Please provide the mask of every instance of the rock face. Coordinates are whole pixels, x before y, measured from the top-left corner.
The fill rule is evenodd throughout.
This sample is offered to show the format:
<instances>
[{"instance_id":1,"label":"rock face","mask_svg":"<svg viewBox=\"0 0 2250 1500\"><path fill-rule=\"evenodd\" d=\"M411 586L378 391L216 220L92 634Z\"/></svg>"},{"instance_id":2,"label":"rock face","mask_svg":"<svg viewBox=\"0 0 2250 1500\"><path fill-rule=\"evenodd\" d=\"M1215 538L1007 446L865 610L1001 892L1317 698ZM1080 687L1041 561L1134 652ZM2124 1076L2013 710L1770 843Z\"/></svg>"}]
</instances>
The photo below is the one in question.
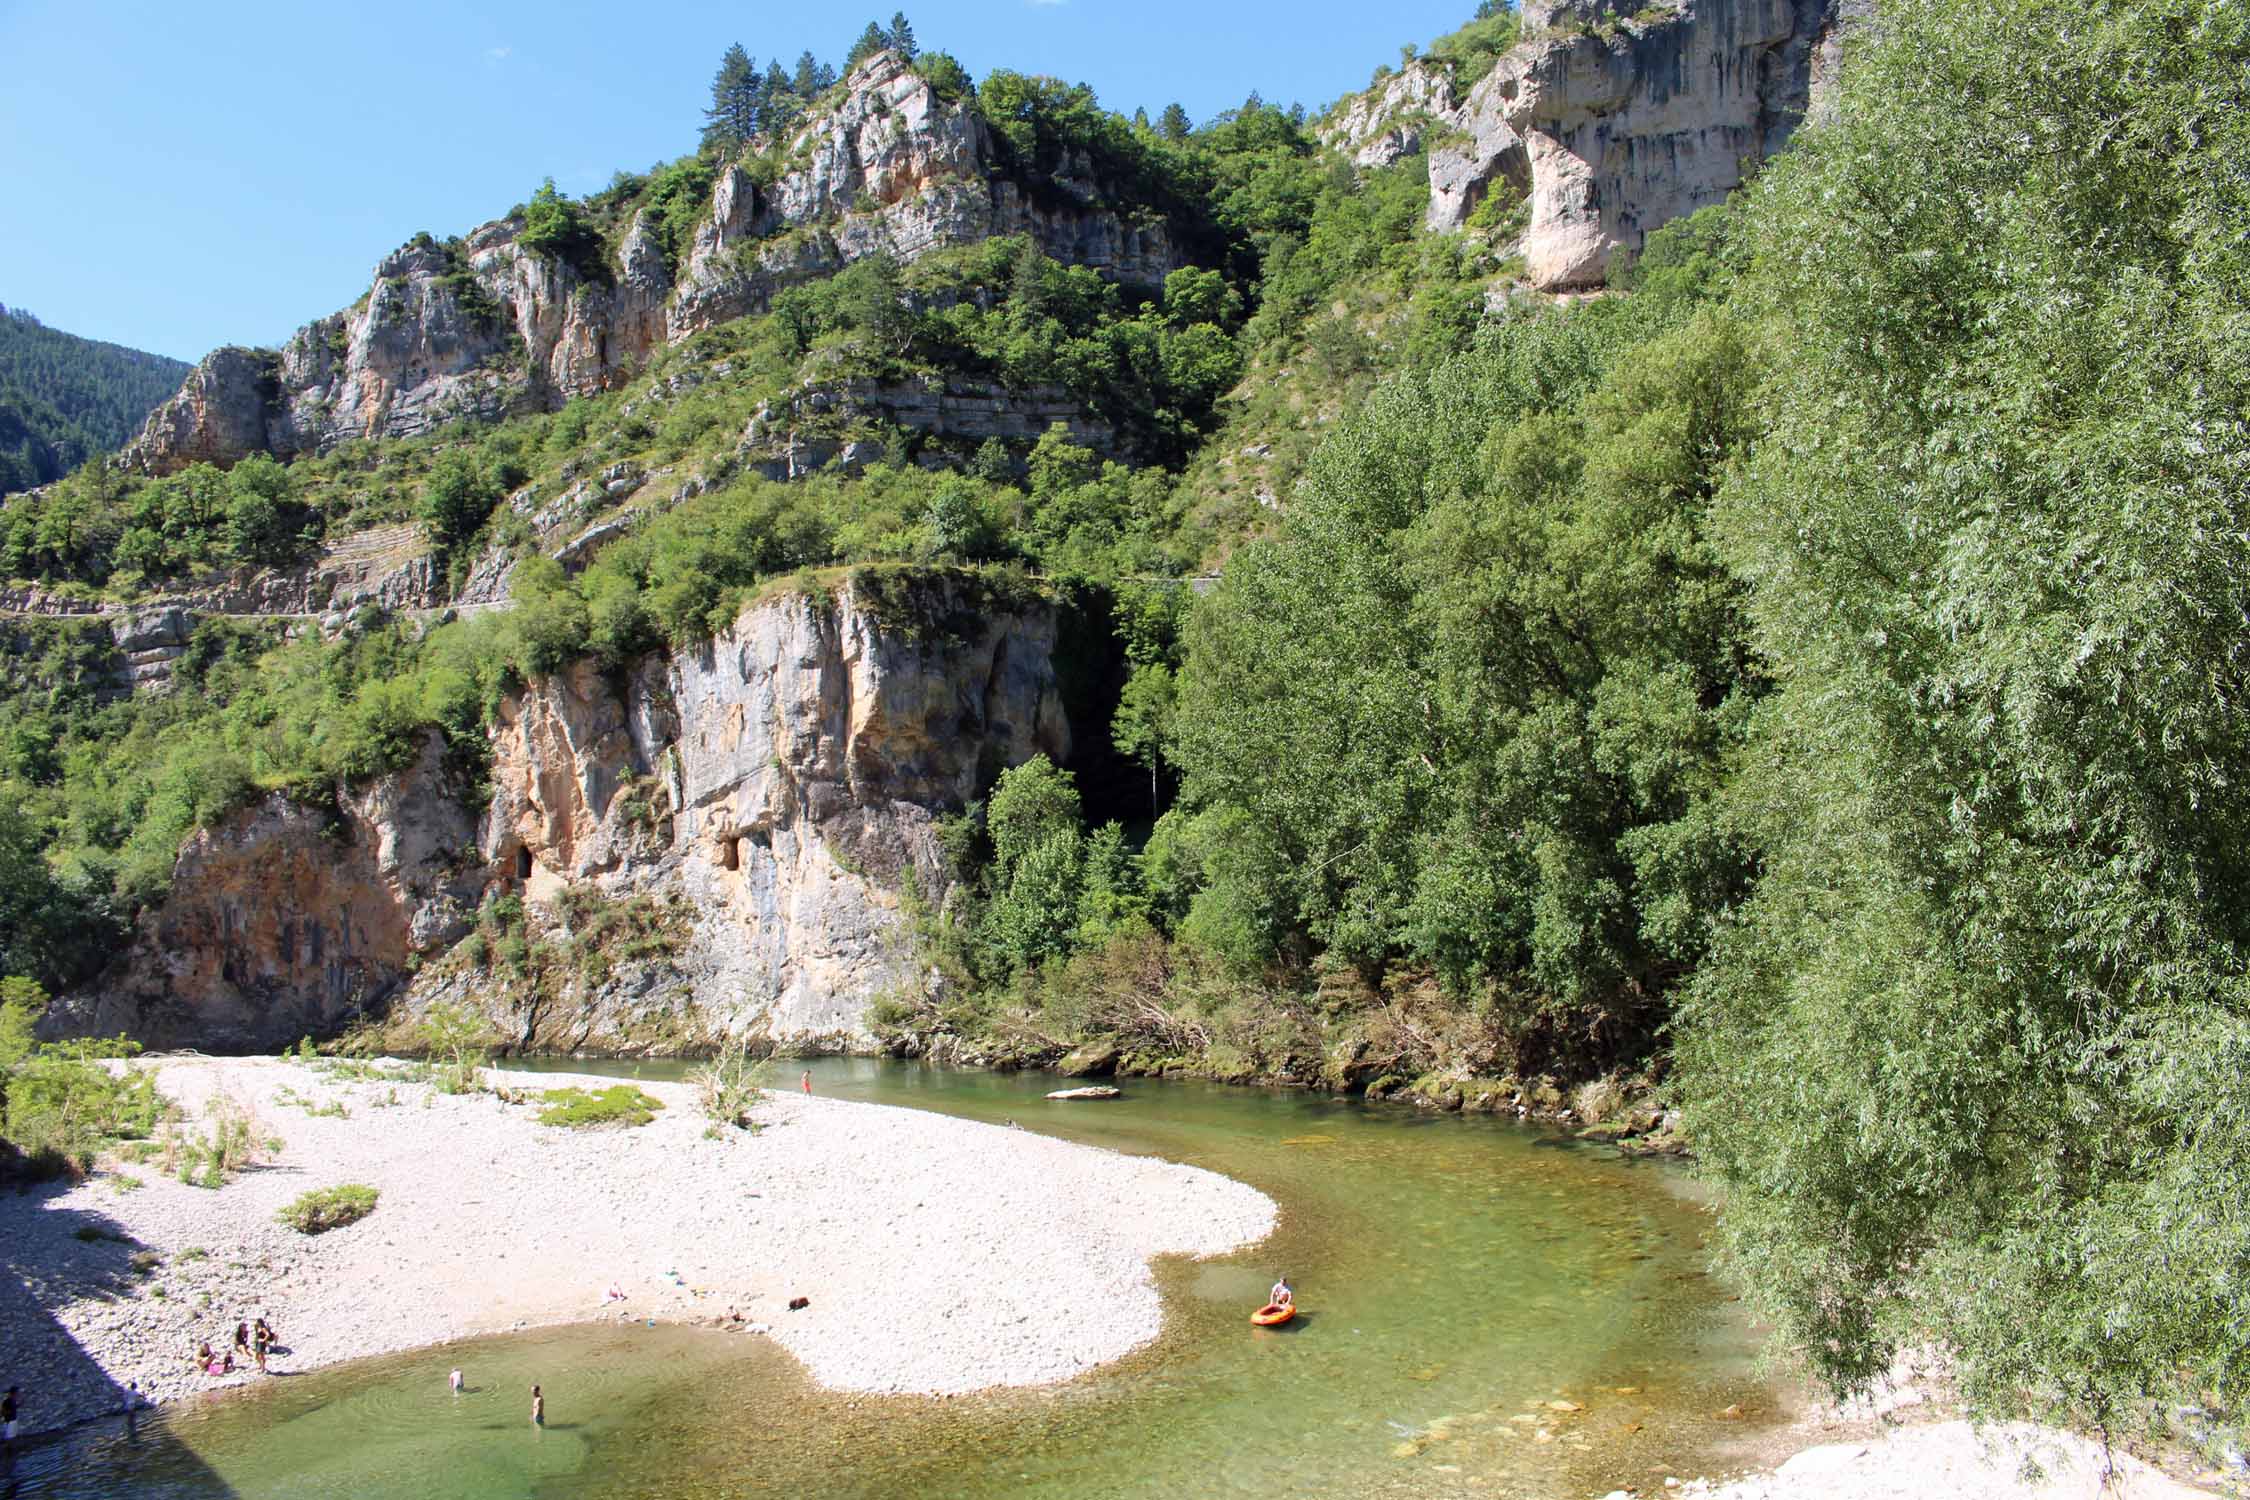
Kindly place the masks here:
<instances>
[{"instance_id":1,"label":"rock face","mask_svg":"<svg viewBox=\"0 0 2250 1500\"><path fill-rule=\"evenodd\" d=\"M296 452L294 433L276 429L282 392L279 355L266 351L229 346L212 352L195 366L177 393L152 411L139 435L121 454L125 461L166 472L203 461L226 467L256 452Z\"/></svg>"},{"instance_id":2,"label":"rock face","mask_svg":"<svg viewBox=\"0 0 2250 1500\"><path fill-rule=\"evenodd\" d=\"M1727 196L1751 165L1779 150L1811 107L1817 74L1833 74L1840 26L1866 6L1859 0L1684 0L1655 8L1624 0L1525 0L1524 37L1443 121L1449 136L1431 152L1429 226L1457 230L1489 192L1506 190L1529 198L1530 218L1521 248L1531 283L1549 291L1600 285L1616 250L1637 248L1649 231Z\"/></svg>"},{"instance_id":3,"label":"rock face","mask_svg":"<svg viewBox=\"0 0 2250 1500\"><path fill-rule=\"evenodd\" d=\"M1057 613L1040 597L999 598L966 574L858 574L833 597L791 595L753 606L708 644L609 675L584 662L509 697L493 725L489 800L480 818L446 774L435 739L414 768L311 808L275 795L187 841L166 904L146 915L130 951L101 982L57 1007L70 1031L126 1032L154 1045L256 1050L332 1032L360 1014L458 1000L482 1010L511 1043L541 1049L647 1050L748 1033L803 1047L872 1046L866 1012L877 995L920 985L901 901L909 886L934 908L949 886L935 819L981 795L1000 771L1043 751L1060 761L1071 748L1052 669ZM558 947L631 902L679 929L658 960L602 954L597 978L541 987L504 974L481 938L461 944L481 900L521 897L535 938ZM148 620L133 639L161 637L164 621Z\"/></svg>"},{"instance_id":4,"label":"rock face","mask_svg":"<svg viewBox=\"0 0 2250 1500\"><path fill-rule=\"evenodd\" d=\"M1070 749L1051 664L1057 618L1045 602L1008 605L970 596L966 581L926 578L892 581L881 601L850 585L833 601L795 596L752 608L706 645L611 680L582 665L510 700L495 731L493 791L482 842L487 868L540 904L576 887L621 896L684 896L693 930L675 966L687 976L703 1033L760 1034L798 1046L868 1046L867 1006L881 992L918 983L899 898L908 881L933 906L944 899L950 876L935 835L935 817L977 797L999 771L1043 751L1060 760ZM506 1032L532 1046L627 1045L635 993L582 995L576 1009L510 1007L456 979L433 978L427 996L462 994L485 1005Z\"/></svg>"},{"instance_id":5,"label":"rock face","mask_svg":"<svg viewBox=\"0 0 2250 1500\"><path fill-rule=\"evenodd\" d=\"M360 304L299 330L279 353L225 348L206 358L123 453L124 462L162 474L201 460L226 465L257 451L291 457L361 436L411 436L463 417L495 418L514 408L547 408L616 386L664 343L763 308L776 290L883 251L907 261L935 249L1017 232L1035 237L1055 259L1091 266L1118 280L1155 285L1181 262L1166 226L1129 220L1106 205L1085 161L1067 161L1032 180L967 101L946 101L899 56L883 51L854 70L835 105L815 112L781 153L789 167L763 187L740 165L720 172L707 213L673 268L642 217L629 224L598 276L525 248L521 217L498 219L449 246L422 236L384 259Z\"/></svg>"},{"instance_id":6,"label":"rock face","mask_svg":"<svg viewBox=\"0 0 2250 1500\"><path fill-rule=\"evenodd\" d=\"M51 1020L73 1033L126 1033L154 1047L192 1046L214 1050L272 1049L310 1034L328 1034L400 989L414 956L459 938L477 886L472 820L443 768L442 745L434 735L414 767L312 807L275 794L190 837L181 852L169 901L145 917L129 951L100 984L59 1001Z\"/></svg>"},{"instance_id":7,"label":"rock face","mask_svg":"<svg viewBox=\"0 0 2250 1500\"><path fill-rule=\"evenodd\" d=\"M1418 58L1368 90L1349 99L1320 124L1317 131L1325 143L1346 154L1358 167L1376 169L1389 166L1422 148L1432 125L1450 125L1459 106L1451 75L1445 64Z\"/></svg>"},{"instance_id":8,"label":"rock face","mask_svg":"<svg viewBox=\"0 0 2250 1500\"><path fill-rule=\"evenodd\" d=\"M994 438L1021 445L1035 441L1059 422L1073 443L1104 453L1119 451L1114 425L1088 411L1080 400L1059 386L1034 385L1012 391L996 382L922 377L890 382L861 378L809 382L786 400L760 408L746 425L737 454L769 479L793 479L832 464L858 469L882 456L881 444L850 436L853 425L871 422L900 428L923 439L925 462L932 447L963 455Z\"/></svg>"}]
</instances>

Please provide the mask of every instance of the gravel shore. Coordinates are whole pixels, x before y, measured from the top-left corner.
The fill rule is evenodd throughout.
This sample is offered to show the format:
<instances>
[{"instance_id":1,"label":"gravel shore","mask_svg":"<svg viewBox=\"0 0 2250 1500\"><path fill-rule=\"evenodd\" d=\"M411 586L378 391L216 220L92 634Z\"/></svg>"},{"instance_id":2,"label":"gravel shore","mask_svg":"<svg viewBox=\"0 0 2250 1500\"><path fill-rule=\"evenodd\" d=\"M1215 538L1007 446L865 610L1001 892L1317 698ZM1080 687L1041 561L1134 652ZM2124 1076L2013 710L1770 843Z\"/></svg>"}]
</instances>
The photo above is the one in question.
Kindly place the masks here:
<instances>
[{"instance_id":1,"label":"gravel shore","mask_svg":"<svg viewBox=\"0 0 2250 1500\"><path fill-rule=\"evenodd\" d=\"M2017 1422L1979 1430L1963 1420L1900 1428L1857 1441L1821 1445L1798 1452L1772 1472L1718 1485L1704 1481L1665 1490L1666 1494L1702 1500L2046 1500L2204 1500L2213 1492L2187 1486L2124 1453L2105 1455L2099 1443L2071 1434Z\"/></svg>"},{"instance_id":2,"label":"gravel shore","mask_svg":"<svg viewBox=\"0 0 2250 1500\"><path fill-rule=\"evenodd\" d=\"M315 1063L190 1058L154 1060L160 1090L198 1121L218 1093L249 1107L282 1151L217 1191L188 1186L147 1165L127 1165L70 1188L1 1198L0 1381L24 1386L27 1432L116 1410L129 1384L158 1401L260 1378L255 1372L214 1379L190 1368L196 1343L226 1348L236 1322L266 1315L288 1352L272 1364L293 1371L480 1334L606 1318L742 1323L770 1333L825 1386L856 1391L940 1393L1064 1381L1154 1338L1162 1322L1151 1257L1219 1255L1265 1237L1277 1210L1261 1192L1209 1172L922 1112L777 1092L758 1108L761 1130L709 1137L688 1085L641 1084L668 1106L647 1127L582 1131L539 1126L533 1108L489 1093L449 1097L421 1083L341 1080ZM276 1211L309 1188L357 1182L380 1190L378 1209L361 1223L307 1238L277 1223ZM489 1071L492 1082L524 1093L617 1080Z\"/></svg>"}]
</instances>

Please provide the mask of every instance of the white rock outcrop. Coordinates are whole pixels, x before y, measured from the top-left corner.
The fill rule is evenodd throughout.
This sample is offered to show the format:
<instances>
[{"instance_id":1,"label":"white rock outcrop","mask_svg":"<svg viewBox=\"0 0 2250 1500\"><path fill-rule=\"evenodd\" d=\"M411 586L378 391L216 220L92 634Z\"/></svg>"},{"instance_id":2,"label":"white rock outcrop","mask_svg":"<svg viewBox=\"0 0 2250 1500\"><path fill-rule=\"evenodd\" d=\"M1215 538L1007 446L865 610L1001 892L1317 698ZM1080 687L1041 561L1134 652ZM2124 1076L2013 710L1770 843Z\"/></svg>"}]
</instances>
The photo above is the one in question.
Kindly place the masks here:
<instances>
[{"instance_id":1,"label":"white rock outcrop","mask_svg":"<svg viewBox=\"0 0 2250 1500\"><path fill-rule=\"evenodd\" d=\"M1017 161L967 101L945 99L904 59L886 50L852 72L834 105L816 110L782 149L788 167L764 188L739 164L720 171L708 210L673 268L643 216L636 216L598 274L525 248L520 214L485 224L451 245L421 236L379 262L370 291L356 306L300 329L279 352L228 348L205 358L121 455L128 464L164 473L201 460L226 466L251 453L310 454L355 437L412 436L464 417L487 419L610 389L637 371L657 347L765 307L775 291L881 252L909 261L932 250L1010 234L1030 235L1055 259L1092 267L1118 280L1154 286L1182 262L1167 227L1107 208L1086 160L1043 164Z\"/></svg>"},{"instance_id":2,"label":"white rock outcrop","mask_svg":"<svg viewBox=\"0 0 2250 1500\"><path fill-rule=\"evenodd\" d=\"M1460 228L1485 194L1504 182L1529 198L1530 216L1521 247L1530 281L1549 290L1599 285L1616 251L1637 248L1649 231L1725 197L1755 164L1781 147L1811 106L1816 58L1833 64L1839 0L1691 0L1651 7L1620 0L1526 0L1523 39L1472 89L1453 119L1455 136L1432 152L1429 221L1434 229Z\"/></svg>"},{"instance_id":3,"label":"white rock outcrop","mask_svg":"<svg viewBox=\"0 0 2250 1500\"><path fill-rule=\"evenodd\" d=\"M584 661L511 694L492 725L489 791L480 818L434 736L414 768L308 803L273 794L186 841L167 901L144 914L131 949L111 971L57 1008L58 1030L130 1034L153 1045L259 1050L334 1031L356 1017L458 1000L485 1012L508 1040L537 1049L635 1051L750 1033L803 1046L868 1047L868 1008L878 994L921 986L901 893L941 904L952 880L936 821L982 794L999 772L1041 753L1064 761L1072 745L1055 678L1056 608L1035 593L1000 597L970 574L890 571L855 574L833 594L787 594L754 605L707 643L612 673ZM560 946L583 915L637 900L677 930L660 962L607 953L599 980L553 966L536 982L504 970L482 936L457 949L484 902L512 893L530 909L533 935Z\"/></svg>"},{"instance_id":4,"label":"white rock outcrop","mask_svg":"<svg viewBox=\"0 0 2250 1500\"><path fill-rule=\"evenodd\" d=\"M997 772L1042 752L1060 761L1071 745L1051 666L1056 618L1049 605L967 597L968 582L929 575L888 575L882 600L848 585L833 600L792 595L754 607L710 641L612 681L588 663L550 678L505 704L495 735L493 790L481 848L487 868L538 902L571 887L682 897L693 928L679 961L706 1030L843 1046L870 1044L865 1012L878 993L918 983L899 898L909 880L929 903L942 902L951 876L935 833L936 816L972 801ZM621 1043L634 1028L630 1015L602 1013L619 998L587 994L577 1012L497 1017L531 1044Z\"/></svg>"},{"instance_id":5,"label":"white rock outcrop","mask_svg":"<svg viewBox=\"0 0 2250 1500\"><path fill-rule=\"evenodd\" d=\"M1529 221L1519 244L1529 282L1555 292L1601 285L1614 252L1637 249L1647 234L1674 219L1721 200L1831 95L1848 27L1873 9L1865 0L1524 0L1521 41L1461 95L1453 74L1438 60L1420 58L1338 105L1318 127L1323 140L1365 169L1384 168L1417 151L1428 150L1431 230L1459 230L1489 194L1527 201Z\"/></svg>"}]
</instances>

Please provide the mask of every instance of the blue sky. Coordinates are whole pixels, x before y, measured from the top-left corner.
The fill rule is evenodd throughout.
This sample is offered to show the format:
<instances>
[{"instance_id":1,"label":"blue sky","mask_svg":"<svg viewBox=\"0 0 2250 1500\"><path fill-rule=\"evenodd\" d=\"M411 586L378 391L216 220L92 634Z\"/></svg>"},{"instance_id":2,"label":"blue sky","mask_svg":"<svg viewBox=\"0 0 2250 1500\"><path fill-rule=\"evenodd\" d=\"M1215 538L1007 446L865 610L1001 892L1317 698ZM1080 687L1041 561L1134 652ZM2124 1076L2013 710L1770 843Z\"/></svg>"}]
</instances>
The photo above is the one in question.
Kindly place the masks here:
<instances>
[{"instance_id":1,"label":"blue sky","mask_svg":"<svg viewBox=\"0 0 2250 1500\"><path fill-rule=\"evenodd\" d=\"M849 6L685 2L657 5L338 3L117 4L93 0L0 0L0 303L31 310L54 327L190 359L226 342L275 344L300 324L351 303L379 257L418 230L453 234L503 213L548 175L576 193L693 148L710 77L726 44L739 40L761 61L811 51L837 62L869 17ZM1374 66L1461 23L1473 0L1395 0L1387 5L1282 3L1278 0L927 0L906 7L923 46L951 51L978 77L999 65L1090 83L1112 109L1180 101L1197 120L1241 102L1249 91L1315 108L1363 84Z\"/></svg>"}]
</instances>

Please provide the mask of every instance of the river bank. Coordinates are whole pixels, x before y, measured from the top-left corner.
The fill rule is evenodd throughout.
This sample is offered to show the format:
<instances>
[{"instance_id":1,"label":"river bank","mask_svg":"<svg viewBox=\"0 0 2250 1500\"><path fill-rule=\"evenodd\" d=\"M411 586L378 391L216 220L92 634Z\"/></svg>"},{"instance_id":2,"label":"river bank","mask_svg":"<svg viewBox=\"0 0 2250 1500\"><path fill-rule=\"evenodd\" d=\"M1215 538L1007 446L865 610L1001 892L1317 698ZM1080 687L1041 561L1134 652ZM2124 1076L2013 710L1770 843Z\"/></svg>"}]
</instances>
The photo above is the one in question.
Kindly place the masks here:
<instances>
[{"instance_id":1,"label":"river bank","mask_svg":"<svg viewBox=\"0 0 2250 1500\"><path fill-rule=\"evenodd\" d=\"M2215 1492L2183 1484L2123 1452L2105 1452L2098 1441L2021 1422L1978 1429L1967 1421L1951 1420L1895 1428L1800 1450L1771 1471L1724 1483L1698 1481L1665 1489L1664 1493L1699 1500L1928 1500L1941 1495L1949 1500L2205 1500Z\"/></svg>"},{"instance_id":2,"label":"river bank","mask_svg":"<svg viewBox=\"0 0 2250 1500\"><path fill-rule=\"evenodd\" d=\"M454 1096L374 1070L270 1059L154 1059L158 1088L198 1121L223 1097L283 1146L222 1189L194 1188L147 1166L124 1165L75 1186L0 1200L12 1295L0 1304L0 1343L12 1353L6 1379L26 1388L26 1430L38 1431L117 1409L128 1387L161 1401L261 1378L254 1371L216 1379L194 1371L187 1355L204 1339L223 1349L237 1321L266 1315L289 1352L271 1363L281 1373L507 1330L602 1319L699 1322L768 1333L830 1389L942 1395L1068 1380L1155 1337L1162 1323L1152 1257L1216 1255L1266 1236L1277 1214L1265 1195L1213 1173L926 1113L782 1092L759 1106L760 1130L709 1133L685 1083L643 1083L665 1106L648 1126L585 1131L538 1125L535 1105L492 1092ZM308 1238L278 1223L276 1212L308 1188L364 1182L382 1195L362 1222ZM513 1097L610 1079L490 1071L488 1078Z\"/></svg>"}]
</instances>

